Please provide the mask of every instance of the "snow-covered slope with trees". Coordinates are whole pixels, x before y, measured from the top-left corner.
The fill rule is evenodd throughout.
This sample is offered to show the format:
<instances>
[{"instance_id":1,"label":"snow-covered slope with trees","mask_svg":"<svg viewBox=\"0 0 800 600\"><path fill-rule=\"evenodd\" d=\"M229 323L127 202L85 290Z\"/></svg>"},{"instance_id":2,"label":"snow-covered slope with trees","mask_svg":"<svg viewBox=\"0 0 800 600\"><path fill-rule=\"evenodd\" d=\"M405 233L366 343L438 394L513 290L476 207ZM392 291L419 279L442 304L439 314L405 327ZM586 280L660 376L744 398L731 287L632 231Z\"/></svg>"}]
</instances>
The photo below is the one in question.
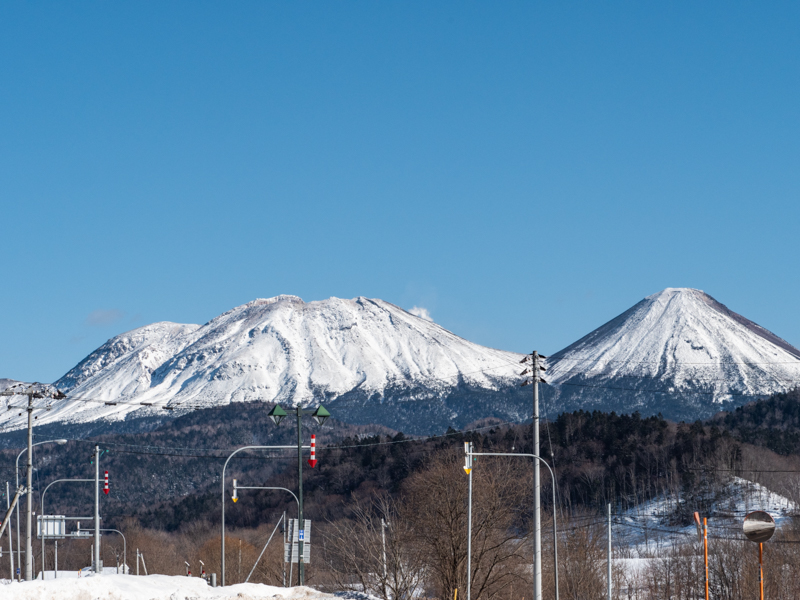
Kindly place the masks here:
<instances>
[{"instance_id":1,"label":"snow-covered slope with trees","mask_svg":"<svg viewBox=\"0 0 800 600\"><path fill-rule=\"evenodd\" d=\"M641 301L630 309L549 358L548 382L555 387L555 405L560 409L577 407L653 414L659 412L671 418L694 419L706 417L725 408L776 392L786 391L800 385L800 351L769 331L734 312L700 290L684 288L668 288Z\"/></svg>"},{"instance_id":2,"label":"snow-covered slope with trees","mask_svg":"<svg viewBox=\"0 0 800 600\"><path fill-rule=\"evenodd\" d=\"M224 313L202 326L159 322L112 338L54 384L70 398L49 403L52 409L39 415L38 424L124 418L135 410L139 416L169 409L180 410L208 407L233 402L261 401L306 406L348 397L352 402L380 404L392 398L426 401L438 400L458 389L495 391L511 387L518 379L520 355L483 347L461 338L429 320L421 318L387 302L360 297L350 300L336 298L306 303L294 295L256 300ZM13 428L22 425L22 416L7 410L0 418Z\"/></svg>"}]
</instances>

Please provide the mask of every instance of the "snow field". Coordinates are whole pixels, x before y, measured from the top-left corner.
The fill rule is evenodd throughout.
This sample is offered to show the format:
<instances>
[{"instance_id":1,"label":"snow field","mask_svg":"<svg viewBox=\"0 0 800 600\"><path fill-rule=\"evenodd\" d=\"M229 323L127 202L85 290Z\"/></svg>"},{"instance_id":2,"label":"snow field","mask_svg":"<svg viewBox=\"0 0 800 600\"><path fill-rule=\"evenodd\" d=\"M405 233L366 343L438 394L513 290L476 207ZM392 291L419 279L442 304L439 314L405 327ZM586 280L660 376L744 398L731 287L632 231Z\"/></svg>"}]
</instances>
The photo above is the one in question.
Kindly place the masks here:
<instances>
[{"instance_id":1,"label":"snow field","mask_svg":"<svg viewBox=\"0 0 800 600\"><path fill-rule=\"evenodd\" d=\"M25 582L10 582L4 579L0 583L0 596L4 600L226 600L230 599L243 600L279 599L294 600L312 600L335 599L334 595L322 593L307 587L287 588L248 583L223 587L211 588L202 578L159 575L142 576L124 575L90 576L78 578L68 578L53 580Z\"/></svg>"}]
</instances>

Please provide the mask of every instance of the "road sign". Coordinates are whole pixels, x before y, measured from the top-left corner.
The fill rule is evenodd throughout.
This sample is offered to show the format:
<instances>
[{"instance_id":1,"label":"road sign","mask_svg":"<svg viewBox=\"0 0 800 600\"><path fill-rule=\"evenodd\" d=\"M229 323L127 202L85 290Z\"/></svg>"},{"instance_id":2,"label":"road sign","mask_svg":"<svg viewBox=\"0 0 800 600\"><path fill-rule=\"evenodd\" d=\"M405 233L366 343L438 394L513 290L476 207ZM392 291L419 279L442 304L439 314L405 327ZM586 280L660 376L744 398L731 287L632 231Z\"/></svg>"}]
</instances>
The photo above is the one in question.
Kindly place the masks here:
<instances>
[{"instance_id":1,"label":"road sign","mask_svg":"<svg viewBox=\"0 0 800 600\"><path fill-rule=\"evenodd\" d=\"M748 540L758 543L762 543L767 541L773 536L776 526L773 518L767 512L761 511L754 511L745 516L743 527L743 531Z\"/></svg>"},{"instance_id":2,"label":"road sign","mask_svg":"<svg viewBox=\"0 0 800 600\"><path fill-rule=\"evenodd\" d=\"M61 515L37 515L37 538L41 540L42 536L46 539L64 539L66 533L65 522L65 516Z\"/></svg>"},{"instance_id":3,"label":"road sign","mask_svg":"<svg viewBox=\"0 0 800 600\"><path fill-rule=\"evenodd\" d=\"M297 519L288 519L288 538L291 542L284 545L284 562L298 563L299 551L299 542L303 541L303 563L310 563L310 551L311 543L310 538L311 520L307 519L303 519L303 529L299 529L297 525Z\"/></svg>"}]
</instances>

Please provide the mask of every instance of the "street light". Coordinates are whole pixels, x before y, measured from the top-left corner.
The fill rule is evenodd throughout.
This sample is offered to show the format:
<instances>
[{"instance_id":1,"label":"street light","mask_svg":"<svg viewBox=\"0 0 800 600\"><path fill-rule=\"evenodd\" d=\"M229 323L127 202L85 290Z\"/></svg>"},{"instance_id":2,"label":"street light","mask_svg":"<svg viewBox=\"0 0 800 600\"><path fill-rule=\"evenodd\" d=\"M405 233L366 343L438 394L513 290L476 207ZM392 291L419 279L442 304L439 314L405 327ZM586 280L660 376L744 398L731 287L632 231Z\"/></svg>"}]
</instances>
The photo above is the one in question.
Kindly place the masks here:
<instances>
[{"instance_id":1,"label":"street light","mask_svg":"<svg viewBox=\"0 0 800 600\"><path fill-rule=\"evenodd\" d=\"M246 446L237 449L230 454L223 465L221 481L222 494L221 499L221 572L222 587L226 585L225 569L225 488L225 471L230 460L238 453L245 450L259 449L260 450L285 449L294 449L294 446ZM303 451L301 446L300 452Z\"/></svg>"},{"instance_id":2,"label":"street light","mask_svg":"<svg viewBox=\"0 0 800 600\"><path fill-rule=\"evenodd\" d=\"M300 533L304 531L303 508L303 497L302 474L303 459L302 454L302 438L301 421L303 415L311 415L315 422L321 426L330 417L330 413L320 404L315 410L307 409L302 409L299 405L295 408L297 419L298 476L299 505L298 516L298 574L300 585L304 585L304 565L303 561L304 551L304 533ZM288 414L277 403L268 414L275 424L279 425L281 421Z\"/></svg>"},{"instance_id":3,"label":"street light","mask_svg":"<svg viewBox=\"0 0 800 600\"><path fill-rule=\"evenodd\" d=\"M104 528L99 530L101 532L113 532L119 534L123 539L123 574L129 574L125 571L129 571L127 564L127 550L126 539L123 533L117 529L109 528ZM94 481L93 479L88 481ZM117 559L118 561L118 554ZM116 573L119 574L119 572Z\"/></svg>"},{"instance_id":4,"label":"street light","mask_svg":"<svg viewBox=\"0 0 800 600\"><path fill-rule=\"evenodd\" d=\"M44 517L46 514L44 501L46 493L49 487L57 483L68 482L94 482L94 479L60 479L52 482L45 487L41 496L41 503L40 507L42 520L41 527L41 540L42 564L43 581L45 577L45 528ZM57 578L57 538L54 542L55 546L55 568L54 573Z\"/></svg>"},{"instance_id":5,"label":"street light","mask_svg":"<svg viewBox=\"0 0 800 600\"><path fill-rule=\"evenodd\" d=\"M298 508L298 514L299 512L299 501L296 495L289 489L282 487L243 486L238 486L235 478L233 484L234 489L232 498L235 503L238 498L238 489L255 490L279 490L287 492L292 495ZM245 581L246 584L252 575L258 563L259 562L272 538L272 535L271 535ZM284 566L284 587L285 585L285 564ZM291 583L291 566L290 568L290 585ZM285 511L281 519L285 518Z\"/></svg>"},{"instance_id":6,"label":"street light","mask_svg":"<svg viewBox=\"0 0 800 600\"><path fill-rule=\"evenodd\" d=\"M32 501L31 490L27 489L28 498L27 505L27 530L26 553L26 564L25 577L27 581L32 579L31 567L32 553L31 541L32 513ZM65 445L68 440L64 439L58 439L54 440L49 440L33 443L19 453L16 459L15 474L17 488L19 488L19 459L29 448L31 449L35 446L50 443L55 443L59 445ZM21 568L21 540L19 510L19 502L16 507L17 527L17 563ZM29 467L32 468L32 456L28 456L28 461ZM30 484L30 475L28 484Z\"/></svg>"},{"instance_id":7,"label":"street light","mask_svg":"<svg viewBox=\"0 0 800 600\"><path fill-rule=\"evenodd\" d=\"M330 416L330 414L321 404L312 414L312 418L316 421L318 425L322 426L327 420Z\"/></svg>"},{"instance_id":8,"label":"street light","mask_svg":"<svg viewBox=\"0 0 800 600\"><path fill-rule=\"evenodd\" d=\"M287 416L287 413L277 403L270 411L268 414L269 418L273 421L275 425L279 425L283 418Z\"/></svg>"},{"instance_id":9,"label":"street light","mask_svg":"<svg viewBox=\"0 0 800 600\"><path fill-rule=\"evenodd\" d=\"M471 510L472 502L471 485L472 456L495 456L532 458L537 462L533 464L544 464L550 472L552 481L553 509L554 566L555 588L555 600L559 600L558 569L557 538L557 526L556 515L557 511L556 482L553 470L547 462L537 455L526 453L515 453L471 452L472 442L465 442L465 452L467 460L464 469L470 477L469 485L468 528L468 544L471 544L471 531L472 527ZM467 600L470 600L471 576L471 551L469 551L467 581ZM534 529L540 528L540 522L538 516L534 511ZM540 560L541 549L535 546L535 555L534 560ZM537 590L535 584L534 597Z\"/></svg>"}]
</instances>

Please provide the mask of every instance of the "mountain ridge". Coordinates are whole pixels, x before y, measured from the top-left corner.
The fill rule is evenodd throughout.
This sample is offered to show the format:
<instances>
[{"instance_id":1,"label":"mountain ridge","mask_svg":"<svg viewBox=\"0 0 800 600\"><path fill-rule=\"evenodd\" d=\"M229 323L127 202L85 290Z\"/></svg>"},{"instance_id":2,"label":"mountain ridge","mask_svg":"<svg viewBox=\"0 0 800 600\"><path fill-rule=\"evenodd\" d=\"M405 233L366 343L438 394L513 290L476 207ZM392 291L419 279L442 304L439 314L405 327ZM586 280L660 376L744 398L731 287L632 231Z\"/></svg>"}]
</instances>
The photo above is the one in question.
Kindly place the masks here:
<instances>
[{"instance_id":1,"label":"mountain ridge","mask_svg":"<svg viewBox=\"0 0 800 600\"><path fill-rule=\"evenodd\" d=\"M153 417L165 409L183 411L229 403L258 401L307 406L341 399L355 417L368 419L364 404L426 403L438 426L456 421L473 420L478 407L467 408L468 416L460 414L458 403L447 401L455 393L495 392L513 386L521 355L476 345L430 321L382 300L360 297L349 300L336 298L307 302L295 296L284 295L265 299L259 298L229 310L201 325L159 322L114 336L54 384L71 397L67 400L49 402L50 410L39 417L39 424L99 420L124 421L132 418ZM0 415L0 423L12 428L23 425L19 415ZM398 409L398 425L414 414L404 406ZM507 411L501 406L499 414L513 417L519 410Z\"/></svg>"}]
</instances>

